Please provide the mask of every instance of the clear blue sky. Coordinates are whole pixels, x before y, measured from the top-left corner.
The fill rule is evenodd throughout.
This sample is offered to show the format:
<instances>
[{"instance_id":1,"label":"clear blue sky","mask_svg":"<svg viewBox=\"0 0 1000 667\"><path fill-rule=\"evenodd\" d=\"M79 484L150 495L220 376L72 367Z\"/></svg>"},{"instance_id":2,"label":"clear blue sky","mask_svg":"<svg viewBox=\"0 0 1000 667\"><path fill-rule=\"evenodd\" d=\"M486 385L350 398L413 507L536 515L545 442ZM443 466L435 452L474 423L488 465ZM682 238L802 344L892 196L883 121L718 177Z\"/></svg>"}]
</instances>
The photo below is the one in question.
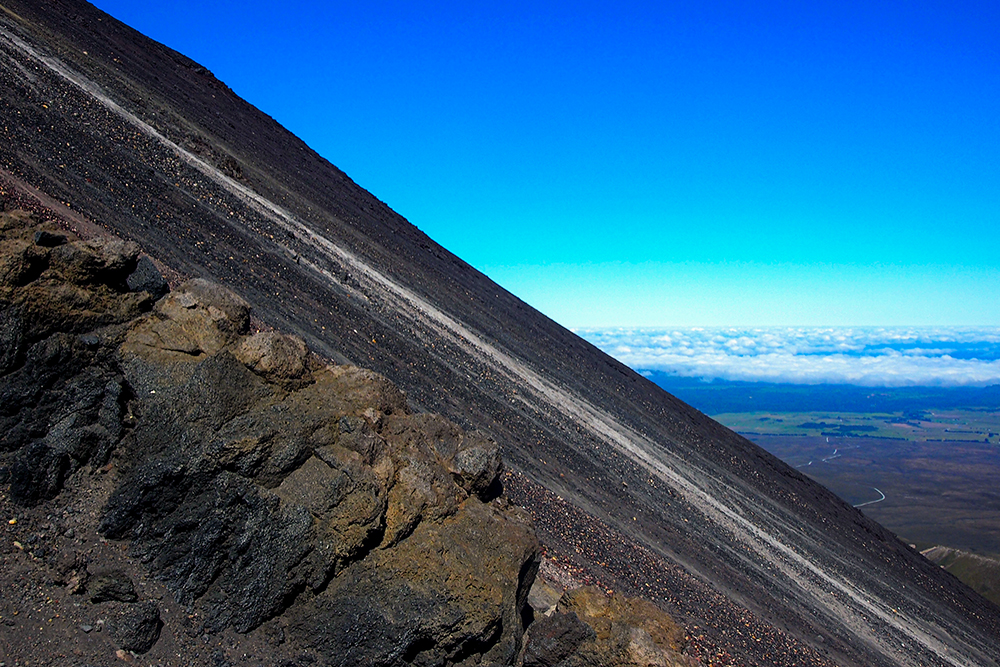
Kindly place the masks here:
<instances>
[{"instance_id":1,"label":"clear blue sky","mask_svg":"<svg viewBox=\"0 0 1000 667\"><path fill-rule=\"evenodd\" d=\"M146 2L99 0L95 4L146 34L194 58L437 241L564 325L1000 325L1000 2L988 2L395 3L391 2Z\"/></svg>"}]
</instances>

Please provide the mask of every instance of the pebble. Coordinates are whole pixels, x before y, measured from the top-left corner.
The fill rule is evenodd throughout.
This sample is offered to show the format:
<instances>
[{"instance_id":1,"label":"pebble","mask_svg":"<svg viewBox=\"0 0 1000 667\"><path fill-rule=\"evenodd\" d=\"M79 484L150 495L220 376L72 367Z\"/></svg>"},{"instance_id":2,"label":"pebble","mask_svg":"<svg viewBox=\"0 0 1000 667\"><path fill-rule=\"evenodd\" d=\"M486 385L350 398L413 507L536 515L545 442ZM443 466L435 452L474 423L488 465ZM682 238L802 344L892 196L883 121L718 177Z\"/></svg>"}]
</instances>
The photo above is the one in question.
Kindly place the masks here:
<instances>
[{"instance_id":1,"label":"pebble","mask_svg":"<svg viewBox=\"0 0 1000 667\"><path fill-rule=\"evenodd\" d=\"M81 630L85 633L89 633L95 628L91 625L87 624L84 624L79 626Z\"/></svg>"}]
</instances>

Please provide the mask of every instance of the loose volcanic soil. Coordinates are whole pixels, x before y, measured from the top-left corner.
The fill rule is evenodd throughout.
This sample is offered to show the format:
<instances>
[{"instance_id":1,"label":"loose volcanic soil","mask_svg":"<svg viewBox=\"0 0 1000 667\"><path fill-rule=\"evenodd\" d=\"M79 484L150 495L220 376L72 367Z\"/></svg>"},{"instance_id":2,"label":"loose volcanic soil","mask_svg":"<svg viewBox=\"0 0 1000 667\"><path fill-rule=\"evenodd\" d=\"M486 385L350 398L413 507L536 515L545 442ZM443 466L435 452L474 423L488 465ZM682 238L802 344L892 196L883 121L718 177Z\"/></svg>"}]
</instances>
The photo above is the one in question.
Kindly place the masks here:
<instances>
[{"instance_id":1,"label":"loose volcanic soil","mask_svg":"<svg viewBox=\"0 0 1000 667\"><path fill-rule=\"evenodd\" d=\"M0 661L9 666L61 667L71 665L109 667L123 664L173 666L192 664L271 667L298 656L283 647L282 629L273 623L245 636L228 630L214 635L206 632L199 614L176 603L171 592L149 575L146 566L130 556L125 542L108 541L96 533L97 518L111 490L109 471L86 471L72 477L68 488L55 500L40 508L28 509L14 506L6 495L0 499L4 528L0 551L0 584L4 588L0 601ZM164 627L157 642L149 652L139 657L119 649L106 627L122 603L112 602L90 603L80 583L81 572L89 567L94 575L119 569L132 580L140 601L151 600L157 604Z\"/></svg>"}]
</instances>

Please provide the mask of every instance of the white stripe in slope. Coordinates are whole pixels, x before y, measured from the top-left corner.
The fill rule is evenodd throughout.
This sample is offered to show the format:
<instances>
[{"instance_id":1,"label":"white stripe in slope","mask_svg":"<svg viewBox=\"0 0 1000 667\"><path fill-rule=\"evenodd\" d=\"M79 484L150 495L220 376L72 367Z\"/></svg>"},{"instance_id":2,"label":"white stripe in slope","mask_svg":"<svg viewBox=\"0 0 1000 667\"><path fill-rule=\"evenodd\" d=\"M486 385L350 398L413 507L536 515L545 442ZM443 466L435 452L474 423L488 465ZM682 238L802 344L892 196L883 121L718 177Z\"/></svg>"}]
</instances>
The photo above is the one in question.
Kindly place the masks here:
<instances>
[{"instance_id":1,"label":"white stripe in slope","mask_svg":"<svg viewBox=\"0 0 1000 667\"><path fill-rule=\"evenodd\" d=\"M144 133L174 152L185 162L303 241L351 268L366 279L380 296L394 303L399 311L419 323L430 326L478 359L489 364L512 381L527 384L543 402L583 423L594 435L655 474L683 494L686 501L698 509L709 519L729 530L763 560L773 565L811 597L817 606L845 622L851 617L850 629L903 665L917 665L887 640L874 635L863 615L867 613L918 643L944 661L957 667L973 664L968 656L952 655L956 647L948 647L922 629L916 622L904 617L851 584L826 572L704 490L693 478L692 472L707 475L623 424L579 395L573 394L542 377L525 364L487 342L413 291L378 271L354 254L313 231L287 210L225 175L216 168L172 141L107 96L98 85L74 71L54 57L42 55L18 37L0 28L0 34L7 42L77 87ZM861 612L833 599L830 588L852 602ZM329 272L320 270L327 279L336 281Z\"/></svg>"}]
</instances>

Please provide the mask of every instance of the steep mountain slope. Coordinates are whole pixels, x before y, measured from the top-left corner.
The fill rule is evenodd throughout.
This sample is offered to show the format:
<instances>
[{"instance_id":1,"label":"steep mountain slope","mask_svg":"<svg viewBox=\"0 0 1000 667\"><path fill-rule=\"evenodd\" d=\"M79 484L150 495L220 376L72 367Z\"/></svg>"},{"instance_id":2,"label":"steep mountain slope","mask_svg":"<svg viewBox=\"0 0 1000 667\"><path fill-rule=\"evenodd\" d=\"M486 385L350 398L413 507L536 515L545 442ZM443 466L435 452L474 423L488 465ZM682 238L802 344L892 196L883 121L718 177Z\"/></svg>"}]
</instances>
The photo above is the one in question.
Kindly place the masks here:
<instances>
[{"instance_id":1,"label":"steep mountain slope","mask_svg":"<svg viewBox=\"0 0 1000 667\"><path fill-rule=\"evenodd\" d=\"M319 353L376 369L405 390L410 403L487 432L500 443L509 466L508 491L532 512L548 549L606 586L644 595L699 629L707 643L742 664L997 665L1000 612L857 511L776 459L671 396L527 306L443 249L189 59L150 41L83 2L0 0L0 164L6 179L71 207L64 215L81 226L101 224L187 277L210 277L239 293L267 323L302 336Z\"/></svg>"}]
</instances>

